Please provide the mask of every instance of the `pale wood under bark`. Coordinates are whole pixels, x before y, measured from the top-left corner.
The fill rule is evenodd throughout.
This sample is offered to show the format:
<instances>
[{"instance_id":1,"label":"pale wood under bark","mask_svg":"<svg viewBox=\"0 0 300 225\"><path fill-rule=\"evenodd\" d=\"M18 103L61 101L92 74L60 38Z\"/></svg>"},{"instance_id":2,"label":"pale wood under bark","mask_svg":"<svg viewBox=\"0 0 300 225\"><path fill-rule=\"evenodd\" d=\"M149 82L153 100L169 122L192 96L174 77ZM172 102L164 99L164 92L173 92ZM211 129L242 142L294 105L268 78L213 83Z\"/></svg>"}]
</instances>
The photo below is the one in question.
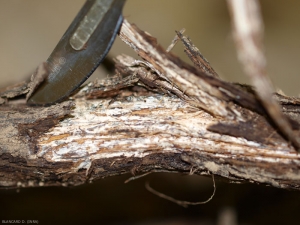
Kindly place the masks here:
<instances>
[{"instance_id":1,"label":"pale wood under bark","mask_svg":"<svg viewBox=\"0 0 300 225\"><path fill-rule=\"evenodd\" d=\"M28 93L30 85L25 83L1 93L2 102L7 102L0 107L1 128L0 133L0 187L7 188L49 186L65 186L78 185L105 177L129 173L134 175L151 171L170 171L203 175L214 174L234 182L252 182L290 189L300 189L300 157L293 147L276 131L251 88L222 81L217 75L207 74L209 65L198 64L207 67L203 70L190 66L158 45L155 39L124 20L119 36L141 56L144 60L135 60L127 56L118 56L116 66L118 76L102 81L96 81L84 87L68 101L48 107L29 107L19 101L14 104L9 98ZM289 117L295 133L299 134L300 103L298 99L278 95L274 97L280 102L283 112ZM178 33L179 37L185 45L187 51L193 47L189 40Z\"/></svg>"}]
</instances>

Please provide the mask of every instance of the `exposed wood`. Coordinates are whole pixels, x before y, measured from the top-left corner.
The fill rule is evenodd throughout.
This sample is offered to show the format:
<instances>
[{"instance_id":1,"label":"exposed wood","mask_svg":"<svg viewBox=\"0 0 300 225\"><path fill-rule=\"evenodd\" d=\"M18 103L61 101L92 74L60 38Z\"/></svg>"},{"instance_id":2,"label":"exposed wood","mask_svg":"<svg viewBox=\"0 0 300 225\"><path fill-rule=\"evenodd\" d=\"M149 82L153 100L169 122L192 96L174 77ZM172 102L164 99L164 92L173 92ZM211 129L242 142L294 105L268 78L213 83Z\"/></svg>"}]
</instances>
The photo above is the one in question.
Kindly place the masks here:
<instances>
[{"instance_id":1,"label":"exposed wood","mask_svg":"<svg viewBox=\"0 0 300 225\"><path fill-rule=\"evenodd\" d=\"M118 56L116 66L118 76L102 81L97 81L82 88L71 100L49 107L32 107L10 100L8 96L25 95L29 90L30 85L26 83L0 93L4 103L0 108L1 129L0 134L0 186L6 188L48 186L62 186L78 185L98 179L126 173L138 174L153 171L172 171L203 175L214 174L234 182L254 182L289 189L300 189L300 157L293 147L276 131L251 88L232 84L192 67L159 46L154 38L130 24L125 19L120 34L121 39L131 46L144 60L135 60L127 56ZM278 95L274 96L281 103L283 112L289 117L295 133L299 134L300 103L298 99ZM192 46L186 38L181 37L187 47Z\"/></svg>"}]
</instances>

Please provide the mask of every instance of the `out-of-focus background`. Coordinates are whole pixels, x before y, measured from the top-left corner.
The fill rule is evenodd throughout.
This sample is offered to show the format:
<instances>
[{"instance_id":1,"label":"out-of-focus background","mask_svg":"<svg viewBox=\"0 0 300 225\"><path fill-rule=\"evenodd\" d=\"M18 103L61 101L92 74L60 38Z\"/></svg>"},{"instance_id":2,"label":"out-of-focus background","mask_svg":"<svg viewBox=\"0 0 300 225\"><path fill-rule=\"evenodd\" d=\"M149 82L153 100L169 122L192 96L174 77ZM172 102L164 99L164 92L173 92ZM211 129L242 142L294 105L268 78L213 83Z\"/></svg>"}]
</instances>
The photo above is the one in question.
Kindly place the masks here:
<instances>
[{"instance_id":1,"label":"out-of-focus background","mask_svg":"<svg viewBox=\"0 0 300 225\"><path fill-rule=\"evenodd\" d=\"M124 9L124 16L131 22L135 23L142 29L152 34L162 46L167 47L175 35L174 31L186 27L186 33L221 76L226 80L237 82L247 83L248 81L242 71L238 62L231 34L230 20L227 8L226 1L212 0L128 0ZM85 0L53 0L49 1L43 0L30 0L26 1L16 0L0 0L0 81L0 87L21 81L28 77L42 61L45 61L83 4ZM299 94L298 84L300 67L298 54L300 49L300 26L299 1L288 0L282 1L262 0L261 4L265 25L265 42L269 73L276 87L282 89L286 94L295 96ZM117 38L116 42L109 56L114 56L124 53L134 56L136 54ZM187 60L180 44L174 49L174 53Z\"/></svg>"},{"instance_id":2,"label":"out-of-focus background","mask_svg":"<svg viewBox=\"0 0 300 225\"><path fill-rule=\"evenodd\" d=\"M109 178L94 183L72 188L49 188L10 190L0 190L0 219L21 220L39 220L39 224L188 224L216 224L221 225L232 224L299 224L297 217L300 205L300 193L259 186L253 184L230 184L218 181L216 194L212 201L205 205L183 208L159 198L146 191L143 185L147 179L155 189L184 200L197 201L206 200L212 192L211 178L202 178L198 176L166 175L154 174L125 185L123 181L131 175ZM225 1L212 0L127 0L123 16L157 38L159 43L166 48L175 35L174 30L186 29L186 33L209 61L218 73L226 80L237 82L248 83L237 61L235 49L231 35L230 20ZM0 0L0 87L27 79L41 62L45 61L83 4L85 0L26 0ZM298 55L300 48L300 1L287 0L283 1L261 0L262 8L265 25L265 42L269 73L275 85L289 95L297 96L299 92L298 77L300 66ZM112 57L124 53L136 56L134 52L118 39L109 54ZM173 52L188 61L179 42ZM103 70L98 70L96 76L105 76Z\"/></svg>"}]
</instances>

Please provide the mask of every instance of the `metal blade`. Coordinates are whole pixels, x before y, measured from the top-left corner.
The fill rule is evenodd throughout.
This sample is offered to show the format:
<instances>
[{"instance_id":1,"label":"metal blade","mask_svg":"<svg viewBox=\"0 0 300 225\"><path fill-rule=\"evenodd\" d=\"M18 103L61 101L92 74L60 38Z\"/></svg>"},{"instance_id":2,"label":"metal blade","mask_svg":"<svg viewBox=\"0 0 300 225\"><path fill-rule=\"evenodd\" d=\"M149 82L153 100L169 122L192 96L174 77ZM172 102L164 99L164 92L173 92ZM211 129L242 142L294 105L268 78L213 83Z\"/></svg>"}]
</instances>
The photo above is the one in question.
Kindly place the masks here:
<instances>
[{"instance_id":1,"label":"metal blade","mask_svg":"<svg viewBox=\"0 0 300 225\"><path fill-rule=\"evenodd\" d=\"M42 83L29 99L27 103L31 105L49 105L61 101L67 97L83 83L94 71L99 65L109 51L120 28L123 19L122 14L122 10L125 0L88 0L78 14L51 54L46 62L48 67L49 74L45 81Z\"/></svg>"}]
</instances>

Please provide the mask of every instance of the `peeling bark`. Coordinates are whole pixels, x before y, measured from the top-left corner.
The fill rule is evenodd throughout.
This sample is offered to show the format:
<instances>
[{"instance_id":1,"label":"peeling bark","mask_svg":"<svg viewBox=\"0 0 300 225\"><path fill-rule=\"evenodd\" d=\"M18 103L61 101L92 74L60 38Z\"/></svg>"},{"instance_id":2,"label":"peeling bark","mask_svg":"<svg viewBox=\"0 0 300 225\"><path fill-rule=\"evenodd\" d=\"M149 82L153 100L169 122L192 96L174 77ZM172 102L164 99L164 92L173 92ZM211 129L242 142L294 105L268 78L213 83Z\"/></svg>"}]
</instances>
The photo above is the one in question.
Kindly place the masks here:
<instances>
[{"instance_id":1,"label":"peeling bark","mask_svg":"<svg viewBox=\"0 0 300 225\"><path fill-rule=\"evenodd\" d=\"M193 173L201 175L214 174L234 182L252 182L290 189L300 189L300 179L299 170L300 158L293 147L277 132L251 87L232 84L221 80L217 75L206 74L210 66L206 60L203 66L208 68L201 71L185 63L158 45L154 39L125 20L119 36L141 56L144 60L135 60L128 56L119 56L116 63L117 75L107 80L96 81L84 87L68 101L48 107L31 107L19 102L13 102L10 98L23 96L23 103L31 85L25 83L0 93L3 103L0 107L1 128L0 133L0 187L7 188L49 186L67 186L78 185L105 177L127 173L138 174L153 171L174 171L184 173ZM299 134L299 115L300 103L298 99L277 94L274 98L281 103L283 113L289 117L295 133ZM189 40L182 37L185 45Z\"/></svg>"}]
</instances>

